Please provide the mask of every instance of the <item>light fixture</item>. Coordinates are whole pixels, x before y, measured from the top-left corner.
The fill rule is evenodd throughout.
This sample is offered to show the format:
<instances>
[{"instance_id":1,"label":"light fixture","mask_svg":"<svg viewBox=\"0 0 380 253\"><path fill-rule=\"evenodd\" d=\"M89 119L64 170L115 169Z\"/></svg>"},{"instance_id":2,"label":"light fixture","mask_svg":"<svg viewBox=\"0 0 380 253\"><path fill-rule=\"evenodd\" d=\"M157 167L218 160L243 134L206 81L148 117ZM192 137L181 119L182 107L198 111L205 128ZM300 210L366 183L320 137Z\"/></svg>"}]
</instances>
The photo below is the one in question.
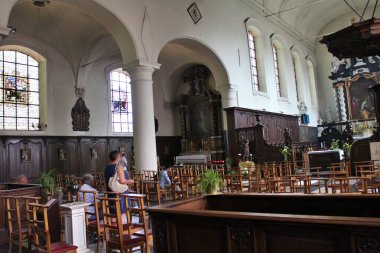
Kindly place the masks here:
<instances>
[{"instance_id":1,"label":"light fixture","mask_svg":"<svg viewBox=\"0 0 380 253\"><path fill-rule=\"evenodd\" d=\"M33 5L37 6L38 7L43 7L47 6L50 2L49 0L33 0Z\"/></svg>"}]
</instances>

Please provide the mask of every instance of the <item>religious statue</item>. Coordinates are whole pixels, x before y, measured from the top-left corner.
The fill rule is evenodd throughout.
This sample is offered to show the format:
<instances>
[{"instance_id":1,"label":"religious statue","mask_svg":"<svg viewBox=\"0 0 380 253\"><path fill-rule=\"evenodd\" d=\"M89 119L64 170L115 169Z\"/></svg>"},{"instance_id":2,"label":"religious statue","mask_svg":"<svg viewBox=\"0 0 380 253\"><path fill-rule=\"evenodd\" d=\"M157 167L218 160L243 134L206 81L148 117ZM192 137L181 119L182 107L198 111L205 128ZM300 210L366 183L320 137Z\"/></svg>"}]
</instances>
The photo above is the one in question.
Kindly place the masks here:
<instances>
[{"instance_id":1,"label":"religious statue","mask_svg":"<svg viewBox=\"0 0 380 253\"><path fill-rule=\"evenodd\" d=\"M247 140L244 145L243 150L243 161L248 161L250 156L250 153L249 140Z\"/></svg>"}]
</instances>

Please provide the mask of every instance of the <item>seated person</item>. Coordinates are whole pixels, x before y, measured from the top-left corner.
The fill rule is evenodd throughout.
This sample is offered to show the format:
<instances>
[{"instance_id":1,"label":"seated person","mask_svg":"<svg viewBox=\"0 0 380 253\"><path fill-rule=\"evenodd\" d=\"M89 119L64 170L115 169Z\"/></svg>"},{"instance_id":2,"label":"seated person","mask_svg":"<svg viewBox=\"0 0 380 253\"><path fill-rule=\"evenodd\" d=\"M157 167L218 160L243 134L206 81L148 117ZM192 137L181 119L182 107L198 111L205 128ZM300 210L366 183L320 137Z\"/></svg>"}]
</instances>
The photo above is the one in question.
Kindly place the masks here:
<instances>
[{"instance_id":1,"label":"seated person","mask_svg":"<svg viewBox=\"0 0 380 253\"><path fill-rule=\"evenodd\" d=\"M28 184L28 177L26 175L22 174L18 176L17 179L17 183L20 184Z\"/></svg>"},{"instance_id":2,"label":"seated person","mask_svg":"<svg viewBox=\"0 0 380 253\"><path fill-rule=\"evenodd\" d=\"M171 180L168 175L168 171L172 168L172 165L166 165L162 171L160 172L159 176L159 180L160 188L162 189L166 188L170 188L172 184Z\"/></svg>"},{"instance_id":3,"label":"seated person","mask_svg":"<svg viewBox=\"0 0 380 253\"><path fill-rule=\"evenodd\" d=\"M97 197L98 197L98 192L94 187L94 179L93 175L89 174L85 174L83 177L83 184L79 190L80 191L82 191L95 192ZM93 194L88 193L80 194L79 193L79 198L83 203L83 195L85 194L86 196L86 202L89 203L94 204L94 199ZM88 206L87 211L87 212L94 213L94 215L90 215L89 218L89 220L94 220L96 219L95 212L95 207L93 206ZM100 208L99 210L99 214L101 217Z\"/></svg>"}]
</instances>

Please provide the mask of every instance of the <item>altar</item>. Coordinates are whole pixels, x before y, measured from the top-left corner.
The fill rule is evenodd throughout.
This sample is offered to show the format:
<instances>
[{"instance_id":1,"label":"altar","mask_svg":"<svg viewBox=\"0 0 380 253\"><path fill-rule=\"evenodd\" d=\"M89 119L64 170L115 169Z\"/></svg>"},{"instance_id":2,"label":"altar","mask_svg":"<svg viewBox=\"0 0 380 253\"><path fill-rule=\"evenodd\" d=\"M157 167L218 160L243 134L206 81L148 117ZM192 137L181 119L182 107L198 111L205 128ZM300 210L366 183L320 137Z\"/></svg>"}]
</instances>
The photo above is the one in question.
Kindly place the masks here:
<instances>
[{"instance_id":1,"label":"altar","mask_svg":"<svg viewBox=\"0 0 380 253\"><path fill-rule=\"evenodd\" d=\"M308 168L312 168L319 167L325 170L333 163L338 163L344 159L344 154L343 150L326 150L324 151L315 151L307 152L307 162Z\"/></svg>"}]
</instances>

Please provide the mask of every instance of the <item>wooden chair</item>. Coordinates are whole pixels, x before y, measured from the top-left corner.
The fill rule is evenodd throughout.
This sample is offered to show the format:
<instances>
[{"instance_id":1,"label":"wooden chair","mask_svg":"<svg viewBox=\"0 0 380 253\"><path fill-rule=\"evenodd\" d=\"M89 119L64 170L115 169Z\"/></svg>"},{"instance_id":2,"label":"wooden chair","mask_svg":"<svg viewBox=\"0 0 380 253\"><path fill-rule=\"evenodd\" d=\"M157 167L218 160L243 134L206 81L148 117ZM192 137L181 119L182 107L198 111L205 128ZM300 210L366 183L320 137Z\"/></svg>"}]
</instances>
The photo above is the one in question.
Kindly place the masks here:
<instances>
[{"instance_id":1,"label":"wooden chair","mask_svg":"<svg viewBox=\"0 0 380 253\"><path fill-rule=\"evenodd\" d=\"M41 201L41 197L30 197L26 196L28 197L23 197L21 198L25 206L25 212L27 225L28 235L28 242L31 246L32 243L34 243L33 234L33 212L31 206L28 204L32 203L36 203L39 204Z\"/></svg>"},{"instance_id":2,"label":"wooden chair","mask_svg":"<svg viewBox=\"0 0 380 253\"><path fill-rule=\"evenodd\" d=\"M161 205L161 191L160 186L158 181L151 181L141 180L140 183L140 193L145 195L146 197L147 206Z\"/></svg>"},{"instance_id":3,"label":"wooden chair","mask_svg":"<svg viewBox=\"0 0 380 253\"><path fill-rule=\"evenodd\" d=\"M37 252L56 253L61 253L65 252L70 253L76 253L78 246L68 244L64 242L59 242L51 243L49 227L48 214L49 204L43 205L35 203L29 203L29 206L31 206L33 215L32 219L33 221L33 228L34 244ZM42 215L42 219L40 218Z\"/></svg>"},{"instance_id":4,"label":"wooden chair","mask_svg":"<svg viewBox=\"0 0 380 253\"><path fill-rule=\"evenodd\" d=\"M150 246L153 241L153 237L152 230L148 228L147 215L145 207L144 202L145 195L139 194L125 194L124 196L130 200L125 202L127 206L127 222L131 224L130 228L141 226L140 230L135 232L131 229L128 234L139 236L144 238L145 242L145 252L150 253ZM139 219L139 223L134 223L132 217L133 214L137 215Z\"/></svg>"},{"instance_id":5,"label":"wooden chair","mask_svg":"<svg viewBox=\"0 0 380 253\"><path fill-rule=\"evenodd\" d=\"M224 175L224 179L226 187L228 192L237 192L242 193L243 187L242 179L242 175L240 174L226 174L228 175Z\"/></svg>"},{"instance_id":6,"label":"wooden chair","mask_svg":"<svg viewBox=\"0 0 380 253\"><path fill-rule=\"evenodd\" d=\"M131 252L133 248L139 247L142 253L144 250L145 239L142 237L124 233L123 220L121 215L120 198L109 198L106 197L102 198L98 198L101 202L104 223L106 243L106 251L109 252L113 250L120 250L120 252ZM115 212L111 212L112 209Z\"/></svg>"},{"instance_id":7,"label":"wooden chair","mask_svg":"<svg viewBox=\"0 0 380 253\"><path fill-rule=\"evenodd\" d=\"M90 237L91 234L96 234L98 238L97 243L97 248L99 251L99 246L103 241L105 239L104 228L103 224L101 223L99 206L100 202L98 200L97 196L97 192L91 191L78 191L77 195L78 195L77 199L84 202L89 203L91 203L90 206L86 206L85 209L85 220L87 228L87 233ZM88 202L90 198L94 201L92 202Z\"/></svg>"},{"instance_id":8,"label":"wooden chair","mask_svg":"<svg viewBox=\"0 0 380 253\"><path fill-rule=\"evenodd\" d=\"M18 252L22 252L22 246L23 240L28 239L28 235L29 235L27 227L23 219L21 212L21 206L20 199L16 197L6 197L7 219L8 219L9 243L10 247L15 243L19 244L18 245ZM28 241L28 249L30 252L31 248L31 245L29 239Z\"/></svg>"}]
</instances>

